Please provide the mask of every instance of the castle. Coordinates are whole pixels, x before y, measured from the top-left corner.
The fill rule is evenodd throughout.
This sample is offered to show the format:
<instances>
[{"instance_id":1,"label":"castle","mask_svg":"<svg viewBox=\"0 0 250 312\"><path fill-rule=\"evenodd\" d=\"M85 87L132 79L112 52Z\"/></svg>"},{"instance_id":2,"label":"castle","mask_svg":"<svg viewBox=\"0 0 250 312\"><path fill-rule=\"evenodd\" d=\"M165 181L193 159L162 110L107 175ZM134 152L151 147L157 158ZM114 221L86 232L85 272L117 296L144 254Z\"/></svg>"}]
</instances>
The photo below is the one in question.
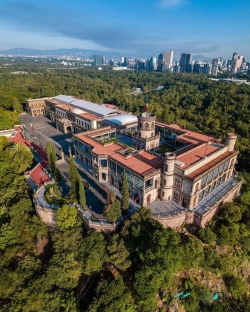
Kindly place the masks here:
<instances>
[{"instance_id":1,"label":"castle","mask_svg":"<svg viewBox=\"0 0 250 312\"><path fill-rule=\"evenodd\" d=\"M96 179L108 187L113 187L120 191L122 186L122 176L125 170L129 182L130 196L136 206L145 206L152 211L152 216L165 226L177 227L185 223L203 226L214 216L222 202L230 201L239 194L242 181L237 178L234 169L238 152L235 147L236 135L232 133L228 134L225 144L221 143L220 138L191 131L177 125L171 125L158 122L155 115L145 112L137 116L121 112L116 108L111 108L66 96L56 96L58 97L32 100L27 101L27 111L32 114L32 107L34 113L34 104L40 103L36 108L36 112L41 104L39 111L55 121L57 126L61 131L66 132L68 126L73 133L75 157L79 159L83 165L88 167Z\"/></svg>"}]
</instances>

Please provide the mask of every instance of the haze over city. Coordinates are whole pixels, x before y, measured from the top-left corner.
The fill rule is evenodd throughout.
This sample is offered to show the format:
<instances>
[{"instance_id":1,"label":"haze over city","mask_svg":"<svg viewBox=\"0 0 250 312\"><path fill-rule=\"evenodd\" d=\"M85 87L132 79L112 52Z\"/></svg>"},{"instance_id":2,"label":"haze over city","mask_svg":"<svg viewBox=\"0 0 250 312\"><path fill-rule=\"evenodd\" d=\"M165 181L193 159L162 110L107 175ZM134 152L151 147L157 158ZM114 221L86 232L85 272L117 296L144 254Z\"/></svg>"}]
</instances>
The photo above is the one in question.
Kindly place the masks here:
<instances>
[{"instance_id":1,"label":"haze over city","mask_svg":"<svg viewBox=\"0 0 250 312\"><path fill-rule=\"evenodd\" d=\"M250 44L250 22L249 18L250 2L246 0L238 2L230 0L211 1L177 0L148 0L142 1L136 0L118 1L114 0L106 1L99 0L93 1L81 1L77 0L66 2L45 0L39 3L29 0L2 0L0 11L0 50L11 49L17 47L39 49L74 48L115 51L130 57L148 57L152 55L158 55L161 51L174 50L176 55L185 52L200 54L210 58L217 57L231 58L236 49L242 55L249 58Z\"/></svg>"}]
</instances>

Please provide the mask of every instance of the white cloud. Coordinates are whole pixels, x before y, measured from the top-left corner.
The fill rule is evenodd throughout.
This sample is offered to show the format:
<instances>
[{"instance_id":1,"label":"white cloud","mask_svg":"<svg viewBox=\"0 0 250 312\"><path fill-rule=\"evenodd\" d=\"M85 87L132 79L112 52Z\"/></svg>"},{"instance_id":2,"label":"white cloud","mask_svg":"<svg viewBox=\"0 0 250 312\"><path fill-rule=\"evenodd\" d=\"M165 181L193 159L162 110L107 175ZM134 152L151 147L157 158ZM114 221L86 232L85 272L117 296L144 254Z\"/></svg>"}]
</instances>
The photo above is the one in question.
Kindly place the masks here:
<instances>
[{"instance_id":1,"label":"white cloud","mask_svg":"<svg viewBox=\"0 0 250 312\"><path fill-rule=\"evenodd\" d=\"M163 8L171 8L176 7L180 5L185 3L185 1L183 0L161 0L160 2L160 6Z\"/></svg>"}]
</instances>

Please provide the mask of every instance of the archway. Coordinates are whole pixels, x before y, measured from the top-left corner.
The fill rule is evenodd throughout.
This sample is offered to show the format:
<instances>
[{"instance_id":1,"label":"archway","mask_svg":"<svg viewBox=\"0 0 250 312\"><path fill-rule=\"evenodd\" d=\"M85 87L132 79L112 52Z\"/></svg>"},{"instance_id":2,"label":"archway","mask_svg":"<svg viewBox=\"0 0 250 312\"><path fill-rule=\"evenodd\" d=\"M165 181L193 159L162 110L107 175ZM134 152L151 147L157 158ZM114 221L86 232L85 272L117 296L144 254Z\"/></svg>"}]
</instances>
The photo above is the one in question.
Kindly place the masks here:
<instances>
[{"instance_id":1,"label":"archway","mask_svg":"<svg viewBox=\"0 0 250 312\"><path fill-rule=\"evenodd\" d=\"M72 132L72 128L73 127L69 126L66 128L67 132Z\"/></svg>"},{"instance_id":2,"label":"archway","mask_svg":"<svg viewBox=\"0 0 250 312\"><path fill-rule=\"evenodd\" d=\"M140 198L139 194L135 194L134 199L134 201L138 204L140 204Z\"/></svg>"},{"instance_id":3,"label":"archway","mask_svg":"<svg viewBox=\"0 0 250 312\"><path fill-rule=\"evenodd\" d=\"M147 205L149 205L151 201L151 194L148 194L147 199Z\"/></svg>"},{"instance_id":4,"label":"archway","mask_svg":"<svg viewBox=\"0 0 250 312\"><path fill-rule=\"evenodd\" d=\"M104 173L102 173L102 180L106 181L106 174Z\"/></svg>"}]
</instances>

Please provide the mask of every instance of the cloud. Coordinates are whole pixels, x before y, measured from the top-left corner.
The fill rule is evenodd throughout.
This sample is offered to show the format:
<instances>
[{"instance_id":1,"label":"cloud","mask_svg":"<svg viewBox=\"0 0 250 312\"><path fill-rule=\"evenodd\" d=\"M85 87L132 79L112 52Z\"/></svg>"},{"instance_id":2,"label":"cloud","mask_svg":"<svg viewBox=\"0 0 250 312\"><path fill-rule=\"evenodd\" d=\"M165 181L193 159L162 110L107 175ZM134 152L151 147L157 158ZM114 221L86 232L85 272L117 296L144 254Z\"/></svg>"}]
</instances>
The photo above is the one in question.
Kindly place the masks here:
<instances>
[{"instance_id":1,"label":"cloud","mask_svg":"<svg viewBox=\"0 0 250 312\"><path fill-rule=\"evenodd\" d=\"M185 2L184 0L161 0L160 2L160 6L163 8L168 9L166 8L171 8L179 6L186 3Z\"/></svg>"}]
</instances>

